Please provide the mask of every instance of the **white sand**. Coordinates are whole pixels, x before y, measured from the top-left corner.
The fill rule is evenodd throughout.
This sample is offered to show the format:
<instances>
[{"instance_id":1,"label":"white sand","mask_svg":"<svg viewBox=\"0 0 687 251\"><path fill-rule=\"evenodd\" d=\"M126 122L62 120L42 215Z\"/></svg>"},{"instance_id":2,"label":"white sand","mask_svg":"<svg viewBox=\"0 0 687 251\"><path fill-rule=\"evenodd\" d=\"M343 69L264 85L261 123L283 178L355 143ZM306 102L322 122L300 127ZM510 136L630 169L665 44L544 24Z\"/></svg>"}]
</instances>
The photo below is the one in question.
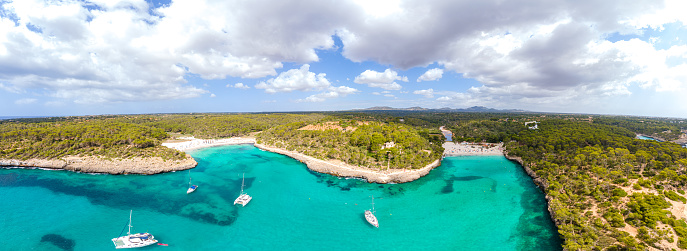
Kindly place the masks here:
<instances>
[{"instance_id":1,"label":"white sand","mask_svg":"<svg viewBox=\"0 0 687 251\"><path fill-rule=\"evenodd\" d=\"M255 138L249 137L236 137L221 139L196 139L190 136L188 141L172 143L162 143L162 145L171 148L182 151L186 151L208 147L220 146L225 145L248 144L252 144L256 143Z\"/></svg>"}]
</instances>

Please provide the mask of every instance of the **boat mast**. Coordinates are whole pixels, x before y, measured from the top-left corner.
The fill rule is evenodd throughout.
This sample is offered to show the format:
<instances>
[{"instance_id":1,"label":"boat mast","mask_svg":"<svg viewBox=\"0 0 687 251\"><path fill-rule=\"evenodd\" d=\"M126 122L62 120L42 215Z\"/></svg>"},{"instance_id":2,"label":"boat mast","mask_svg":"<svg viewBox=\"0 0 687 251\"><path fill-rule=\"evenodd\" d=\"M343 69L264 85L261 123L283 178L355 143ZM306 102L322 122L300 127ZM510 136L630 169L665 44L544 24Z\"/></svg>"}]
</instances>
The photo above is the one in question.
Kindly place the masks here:
<instances>
[{"instance_id":1,"label":"boat mast","mask_svg":"<svg viewBox=\"0 0 687 251\"><path fill-rule=\"evenodd\" d=\"M245 173L243 173L242 183L241 190L241 194L243 194L244 183L245 179Z\"/></svg>"},{"instance_id":2,"label":"boat mast","mask_svg":"<svg viewBox=\"0 0 687 251\"><path fill-rule=\"evenodd\" d=\"M130 235L130 231L132 226L131 223L132 210L130 210L130 216L129 223L128 228L129 226L128 230L127 235Z\"/></svg>"},{"instance_id":3,"label":"boat mast","mask_svg":"<svg viewBox=\"0 0 687 251\"><path fill-rule=\"evenodd\" d=\"M374 204L374 196L372 196L372 213L374 214L375 213Z\"/></svg>"}]
</instances>

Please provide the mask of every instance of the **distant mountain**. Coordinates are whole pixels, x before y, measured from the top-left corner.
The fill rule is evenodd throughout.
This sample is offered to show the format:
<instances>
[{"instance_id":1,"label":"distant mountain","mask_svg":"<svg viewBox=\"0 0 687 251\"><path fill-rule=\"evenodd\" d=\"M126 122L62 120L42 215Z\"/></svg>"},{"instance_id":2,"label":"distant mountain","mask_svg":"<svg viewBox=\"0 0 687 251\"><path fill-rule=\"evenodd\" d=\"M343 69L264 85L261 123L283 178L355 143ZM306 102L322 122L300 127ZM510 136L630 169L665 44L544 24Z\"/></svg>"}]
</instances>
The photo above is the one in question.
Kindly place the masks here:
<instances>
[{"instance_id":1,"label":"distant mountain","mask_svg":"<svg viewBox=\"0 0 687 251\"><path fill-rule=\"evenodd\" d=\"M454 112L476 112L499 113L517 113L528 112L528 111L517 109L499 109L489 108L482 106L475 106L468 108L455 109L447 107L435 109L424 108L420 107L400 108L394 108L386 106L378 106L362 109L353 109L353 111L431 111Z\"/></svg>"}]
</instances>

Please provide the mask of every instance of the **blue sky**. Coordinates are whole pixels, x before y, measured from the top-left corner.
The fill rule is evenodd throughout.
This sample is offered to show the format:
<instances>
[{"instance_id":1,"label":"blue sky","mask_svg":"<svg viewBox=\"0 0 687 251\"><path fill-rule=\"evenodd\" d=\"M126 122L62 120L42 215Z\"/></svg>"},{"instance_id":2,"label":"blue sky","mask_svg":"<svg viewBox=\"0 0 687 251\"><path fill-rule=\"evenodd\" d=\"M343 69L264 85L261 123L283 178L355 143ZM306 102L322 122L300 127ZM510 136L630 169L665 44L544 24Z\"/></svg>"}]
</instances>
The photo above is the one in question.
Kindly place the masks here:
<instances>
[{"instance_id":1,"label":"blue sky","mask_svg":"<svg viewBox=\"0 0 687 251\"><path fill-rule=\"evenodd\" d=\"M464 108L474 106L535 111L680 117L687 117L687 18L685 1L564 1L467 1L445 0L417 1L392 0L310 1L223 1L67 0L57 1L24 0L0 2L0 116L34 116L142 113L311 111L356 109L377 106L443 108Z\"/></svg>"}]
</instances>

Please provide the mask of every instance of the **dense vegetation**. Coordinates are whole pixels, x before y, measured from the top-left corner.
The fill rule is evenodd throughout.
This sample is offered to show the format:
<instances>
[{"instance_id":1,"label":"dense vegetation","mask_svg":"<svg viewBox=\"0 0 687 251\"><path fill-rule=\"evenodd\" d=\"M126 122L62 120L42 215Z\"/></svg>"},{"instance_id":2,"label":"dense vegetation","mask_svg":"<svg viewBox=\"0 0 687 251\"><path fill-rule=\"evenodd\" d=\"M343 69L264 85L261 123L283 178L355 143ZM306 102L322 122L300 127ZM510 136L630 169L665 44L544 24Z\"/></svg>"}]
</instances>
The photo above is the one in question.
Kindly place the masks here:
<instances>
[{"instance_id":1,"label":"dense vegetation","mask_svg":"<svg viewBox=\"0 0 687 251\"><path fill-rule=\"evenodd\" d=\"M680 248L687 248L687 225L683 219L678 219L667 210L671 205L666 199L674 201L684 201L683 192L687 186L687 150L678 144L634 139L635 134L625 128L604 124L551 119L541 121L538 130L523 130L506 145L511 154L521 157L525 164L544 180L546 193L551 197L550 203L561 234L565 240L565 248L569 250L642 249L649 247L659 247L662 240L667 243L677 242ZM635 239L627 232L626 225L638 232Z\"/></svg>"},{"instance_id":2,"label":"dense vegetation","mask_svg":"<svg viewBox=\"0 0 687 251\"><path fill-rule=\"evenodd\" d=\"M419 168L440 157L443 152L438 127L444 126L453 132L455 141L490 142L504 142L510 156L517 157L540 178L540 185L547 195L552 214L567 250L644 250L652 247L661 249L674 247L687 249L687 223L673 215L674 205L685 205L687 184L687 149L677 144L635 139L636 132L667 140L678 139L687 124L687 120L605 116L508 113L449 113L402 111L371 112L345 112L286 114L173 114L70 117L0 121L0 158L57 158L67 155L97 155L110 157L159 156L168 159L181 158L184 154L159 146L172 132L206 138L242 136L261 131L256 137L260 142L324 159L338 159L350 164L378 168ZM538 121L538 129L528 129L524 122ZM383 144L394 142L394 147L382 149ZM315 126L302 131L307 126Z\"/></svg>"},{"instance_id":3,"label":"dense vegetation","mask_svg":"<svg viewBox=\"0 0 687 251\"><path fill-rule=\"evenodd\" d=\"M113 157L161 157L165 159L180 159L185 157L184 153L161 146L161 142L169 137L167 132L173 132L192 135L201 138L216 138L242 136L278 125L299 121L316 121L326 116L319 114L300 115L296 114L162 114L158 115L116 115L100 116L43 118L0 121L0 158L14 159L45 158L50 159L73 155Z\"/></svg>"},{"instance_id":4,"label":"dense vegetation","mask_svg":"<svg viewBox=\"0 0 687 251\"><path fill-rule=\"evenodd\" d=\"M167 132L171 132L185 134L193 135L198 138L220 138L242 136L255 132L266 130L275 126L295 122L312 122L322 120L326 116L319 114L189 114L163 114L161 115L144 115L120 117L115 118L123 122L139 124L161 129Z\"/></svg>"},{"instance_id":5,"label":"dense vegetation","mask_svg":"<svg viewBox=\"0 0 687 251\"><path fill-rule=\"evenodd\" d=\"M167 159L179 159L185 156L179 152L160 146L160 141L166 138L167 134L161 129L138 125L105 120L86 120L82 121L45 122L37 123L0 123L0 158L17 159L40 158L50 159L70 155L95 155L109 157L134 157L157 156Z\"/></svg>"},{"instance_id":6,"label":"dense vegetation","mask_svg":"<svg viewBox=\"0 0 687 251\"><path fill-rule=\"evenodd\" d=\"M685 121L674 119L652 119L648 118L622 117L617 116L615 117L602 117L594 119L594 122L600 124L612 125L628 129L633 132L647 135L664 141L668 141L678 139L682 133L680 132L686 128L687 128L687 122Z\"/></svg>"},{"instance_id":7,"label":"dense vegetation","mask_svg":"<svg viewBox=\"0 0 687 251\"><path fill-rule=\"evenodd\" d=\"M300 152L307 155L323 159L337 159L349 164L354 165L378 168L420 168L440 158L443 153L442 142L440 138L430 136L426 130L418 132L411 127L394 123L389 124L377 122L360 123L353 121L342 121L328 124L350 129L299 130L308 124L303 122L293 123L276 127L259 134L256 139L261 143ZM394 142L394 147L383 148L384 144Z\"/></svg>"}]
</instances>

